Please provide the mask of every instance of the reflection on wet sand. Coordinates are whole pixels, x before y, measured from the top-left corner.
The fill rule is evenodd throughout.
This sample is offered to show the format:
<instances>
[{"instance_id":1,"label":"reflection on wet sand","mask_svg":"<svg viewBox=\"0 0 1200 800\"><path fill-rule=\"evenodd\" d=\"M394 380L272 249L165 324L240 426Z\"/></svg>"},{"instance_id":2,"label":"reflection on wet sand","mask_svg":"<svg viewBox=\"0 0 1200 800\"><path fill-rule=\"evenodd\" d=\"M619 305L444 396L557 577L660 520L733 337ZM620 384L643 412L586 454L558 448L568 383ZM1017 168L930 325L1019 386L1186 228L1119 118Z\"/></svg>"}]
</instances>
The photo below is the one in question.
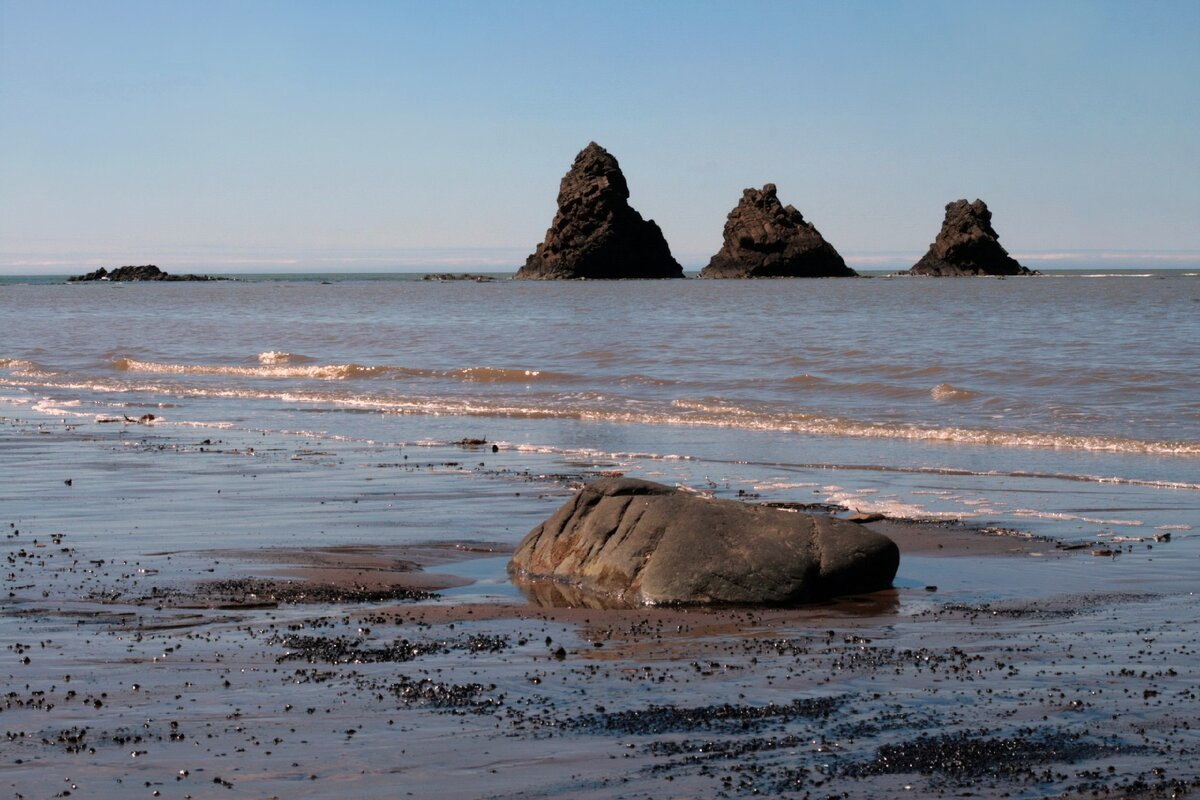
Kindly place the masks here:
<instances>
[{"instance_id":1,"label":"reflection on wet sand","mask_svg":"<svg viewBox=\"0 0 1200 800\"><path fill-rule=\"evenodd\" d=\"M532 605L544 608L584 608L600 610L627 610L644 607L626 602L617 596L590 592L581 586L547 579L534 579L515 575L511 578L523 595ZM821 615L882 616L898 613L900 608L899 594L893 589L866 594L842 597L791 607L790 611L799 618L808 612ZM739 608L736 606L718 606L717 609L729 610ZM662 608L689 608L688 606L665 606ZM706 607L689 607L700 611Z\"/></svg>"}]
</instances>

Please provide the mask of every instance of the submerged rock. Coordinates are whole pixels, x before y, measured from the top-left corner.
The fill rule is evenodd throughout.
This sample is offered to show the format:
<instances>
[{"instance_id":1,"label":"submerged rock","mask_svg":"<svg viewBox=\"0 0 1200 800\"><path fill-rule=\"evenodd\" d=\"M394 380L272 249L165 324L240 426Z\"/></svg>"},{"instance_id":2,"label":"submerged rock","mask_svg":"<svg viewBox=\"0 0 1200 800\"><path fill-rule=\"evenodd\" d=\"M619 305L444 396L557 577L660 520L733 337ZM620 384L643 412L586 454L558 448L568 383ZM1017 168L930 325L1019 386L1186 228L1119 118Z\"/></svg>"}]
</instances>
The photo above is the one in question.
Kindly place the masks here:
<instances>
[{"instance_id":1,"label":"submerged rock","mask_svg":"<svg viewBox=\"0 0 1200 800\"><path fill-rule=\"evenodd\" d=\"M622 605L688 604L791 604L889 588L899 564L899 548L888 538L859 525L823 515L806 514L724 500L705 499L661 484L626 478L606 478L590 484L527 535L509 563L508 569L517 579L550 579Z\"/></svg>"},{"instance_id":2,"label":"submerged rock","mask_svg":"<svg viewBox=\"0 0 1200 800\"><path fill-rule=\"evenodd\" d=\"M652 220L645 220L628 203L629 189L616 159L593 141L580 152L560 184L557 212L544 240L516 274L517 279L643 279L683 277L682 267L673 257L660 229Z\"/></svg>"},{"instance_id":3,"label":"submerged rock","mask_svg":"<svg viewBox=\"0 0 1200 800\"><path fill-rule=\"evenodd\" d=\"M942 227L927 253L909 270L909 274L932 276L1003 276L1036 274L1013 259L999 242L998 235L991 224L991 213L984 202L978 199L971 203L963 198L947 204Z\"/></svg>"},{"instance_id":4,"label":"submerged rock","mask_svg":"<svg viewBox=\"0 0 1200 800\"><path fill-rule=\"evenodd\" d=\"M154 265L142 265L138 266L124 266L116 268L110 272L103 267L93 272L69 278L69 283L99 281L129 281L212 281L226 279L211 276L190 274L180 275L171 275L163 271Z\"/></svg>"},{"instance_id":5,"label":"submerged rock","mask_svg":"<svg viewBox=\"0 0 1200 800\"><path fill-rule=\"evenodd\" d=\"M775 185L768 183L760 190L749 188L744 190L741 202L729 213L724 229L724 244L699 275L705 278L828 277L852 277L857 275L811 223L807 222L793 205L783 206L777 197Z\"/></svg>"}]
</instances>

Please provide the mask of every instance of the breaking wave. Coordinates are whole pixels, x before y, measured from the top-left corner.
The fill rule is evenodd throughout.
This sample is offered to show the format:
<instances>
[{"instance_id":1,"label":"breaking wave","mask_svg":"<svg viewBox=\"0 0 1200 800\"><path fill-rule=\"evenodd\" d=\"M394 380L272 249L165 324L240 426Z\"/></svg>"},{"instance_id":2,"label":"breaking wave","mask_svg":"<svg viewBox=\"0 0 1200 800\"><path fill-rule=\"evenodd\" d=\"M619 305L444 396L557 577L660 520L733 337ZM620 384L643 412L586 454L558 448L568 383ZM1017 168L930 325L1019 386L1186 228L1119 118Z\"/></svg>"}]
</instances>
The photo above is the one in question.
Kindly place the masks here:
<instances>
[{"instance_id":1,"label":"breaking wave","mask_svg":"<svg viewBox=\"0 0 1200 800\"><path fill-rule=\"evenodd\" d=\"M0 358L0 369L10 370L12 375L20 377L40 378L54 376L56 372L32 361L25 359Z\"/></svg>"},{"instance_id":2,"label":"breaking wave","mask_svg":"<svg viewBox=\"0 0 1200 800\"><path fill-rule=\"evenodd\" d=\"M260 364L269 365L302 364L308 364L313 363L317 360L307 356L280 351L266 351L258 354L257 359Z\"/></svg>"},{"instance_id":3,"label":"breaking wave","mask_svg":"<svg viewBox=\"0 0 1200 800\"><path fill-rule=\"evenodd\" d=\"M341 364L316 364L314 359L284 352L268 351L258 355L259 366L167 363L120 357L112 361L113 368L120 372L190 376L223 376L270 379L310 379L326 381L336 381L352 379L379 379L448 378L477 383L529 383L541 381L570 382L581 380L577 376L541 370L472 367L450 370L421 369L392 366L372 366L353 363Z\"/></svg>"},{"instance_id":4,"label":"breaking wave","mask_svg":"<svg viewBox=\"0 0 1200 800\"><path fill-rule=\"evenodd\" d=\"M940 402L969 400L978 397L978 393L970 390L957 387L947 383L942 383L935 386L930 390L930 394L933 399Z\"/></svg>"},{"instance_id":5,"label":"breaking wave","mask_svg":"<svg viewBox=\"0 0 1200 800\"><path fill-rule=\"evenodd\" d=\"M751 409L720 400L636 402L589 392L570 395L548 394L533 398L484 396L355 393L344 390L268 389L239 386L210 386L113 379L74 379L64 375L36 379L0 378L0 386L41 387L108 393L145 393L159 396L264 399L342 409L352 408L389 413L574 420L668 426L700 426L827 436L903 440L996 447L1041 448L1123 453L1200 457L1200 441L1161 441L1112 436L866 421L811 413ZM298 376L337 380L359 369L373 376L386 367L365 368L354 365L229 367L158 364L122 359L124 372L175 375L242 375L253 378ZM464 380L529 380L522 370L460 370L437 375L473 374Z\"/></svg>"}]
</instances>

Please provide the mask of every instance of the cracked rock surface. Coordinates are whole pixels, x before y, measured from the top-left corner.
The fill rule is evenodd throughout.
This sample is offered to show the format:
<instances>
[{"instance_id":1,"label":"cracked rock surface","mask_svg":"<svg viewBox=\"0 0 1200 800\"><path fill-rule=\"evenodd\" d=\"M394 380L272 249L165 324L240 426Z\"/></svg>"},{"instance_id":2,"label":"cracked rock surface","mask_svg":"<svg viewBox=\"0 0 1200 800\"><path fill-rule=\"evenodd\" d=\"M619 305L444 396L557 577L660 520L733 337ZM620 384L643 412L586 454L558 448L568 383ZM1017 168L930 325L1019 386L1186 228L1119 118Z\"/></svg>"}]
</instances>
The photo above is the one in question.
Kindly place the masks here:
<instances>
[{"instance_id":1,"label":"cracked rock surface","mask_svg":"<svg viewBox=\"0 0 1200 800\"><path fill-rule=\"evenodd\" d=\"M612 605L707 604L785 605L889 588L899 565L899 551L893 541L860 525L825 515L800 513L724 500L713 500L648 481L626 478L606 478L588 485L524 538L509 564L509 571L522 581L548 580L569 584Z\"/></svg>"}]
</instances>

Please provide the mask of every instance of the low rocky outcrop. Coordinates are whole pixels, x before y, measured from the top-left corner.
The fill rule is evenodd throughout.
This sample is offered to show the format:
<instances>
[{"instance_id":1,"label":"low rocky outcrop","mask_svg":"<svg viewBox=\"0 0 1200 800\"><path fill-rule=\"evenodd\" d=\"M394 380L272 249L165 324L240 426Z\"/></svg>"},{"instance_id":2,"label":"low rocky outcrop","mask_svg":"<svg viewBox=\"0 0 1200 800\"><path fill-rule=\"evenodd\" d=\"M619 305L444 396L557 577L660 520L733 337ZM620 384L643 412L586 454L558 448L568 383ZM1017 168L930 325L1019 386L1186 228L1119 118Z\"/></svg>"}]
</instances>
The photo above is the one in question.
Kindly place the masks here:
<instances>
[{"instance_id":1,"label":"low rocky outcrop","mask_svg":"<svg viewBox=\"0 0 1200 800\"><path fill-rule=\"evenodd\" d=\"M494 282L494 276L482 274L460 273L435 273L433 274L425 274L422 279L423 281L446 282L460 281L483 282Z\"/></svg>"},{"instance_id":2,"label":"low rocky outcrop","mask_svg":"<svg viewBox=\"0 0 1200 800\"><path fill-rule=\"evenodd\" d=\"M729 213L724 229L724 244L700 273L701 278L852 277L858 274L846 265L841 256L803 216L793 205L783 206L777 196L776 185L768 183L760 190L749 188L744 190L741 202Z\"/></svg>"},{"instance_id":3,"label":"low rocky outcrop","mask_svg":"<svg viewBox=\"0 0 1200 800\"><path fill-rule=\"evenodd\" d=\"M109 271L103 267L93 272L69 278L67 282L114 281L204 281L225 280L227 279L212 276L188 274L180 275L172 275L160 270L156 265L142 265L140 266L122 266Z\"/></svg>"},{"instance_id":4,"label":"low rocky outcrop","mask_svg":"<svg viewBox=\"0 0 1200 800\"><path fill-rule=\"evenodd\" d=\"M629 189L616 159L593 141L580 152L560 184L557 212L544 240L516 274L517 279L638 279L683 278L683 268L673 257L660 229L652 220L645 220L628 203Z\"/></svg>"},{"instance_id":5,"label":"low rocky outcrop","mask_svg":"<svg viewBox=\"0 0 1200 800\"><path fill-rule=\"evenodd\" d=\"M606 478L588 485L524 538L507 567L517 581L554 581L616 605L699 604L785 605L889 588L899 564L899 549L890 539L857 524L825 515L801 513L701 497L657 483L627 478Z\"/></svg>"},{"instance_id":6,"label":"low rocky outcrop","mask_svg":"<svg viewBox=\"0 0 1200 800\"><path fill-rule=\"evenodd\" d=\"M1008 276L1036 274L1013 259L999 242L999 238L991 223L991 213L984 202L978 199L971 203L963 198L947 204L945 218L940 231L928 251L908 272L913 275L936 276Z\"/></svg>"}]
</instances>

